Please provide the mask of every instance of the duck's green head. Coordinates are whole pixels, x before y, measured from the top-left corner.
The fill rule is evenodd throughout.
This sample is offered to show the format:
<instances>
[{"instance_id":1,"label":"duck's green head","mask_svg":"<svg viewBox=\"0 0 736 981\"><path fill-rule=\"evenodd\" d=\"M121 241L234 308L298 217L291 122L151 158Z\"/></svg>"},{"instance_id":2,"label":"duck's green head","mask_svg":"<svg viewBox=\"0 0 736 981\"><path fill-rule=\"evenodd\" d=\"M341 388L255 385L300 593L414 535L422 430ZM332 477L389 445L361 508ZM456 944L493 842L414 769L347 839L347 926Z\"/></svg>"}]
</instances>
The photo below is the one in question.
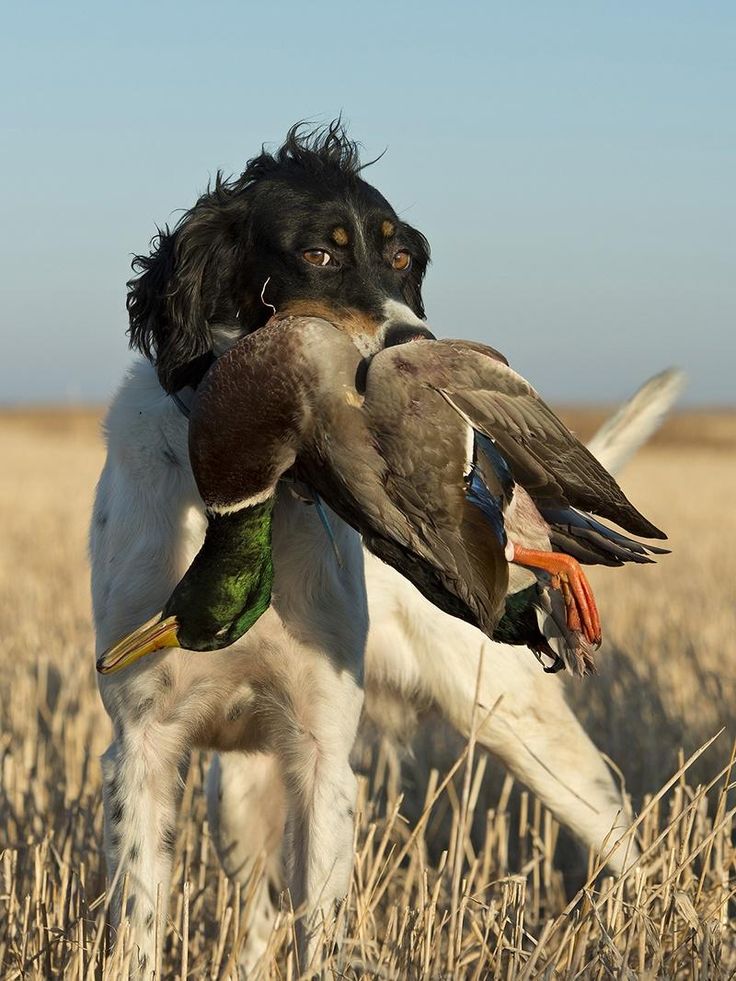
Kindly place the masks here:
<instances>
[{"instance_id":1,"label":"duck's green head","mask_svg":"<svg viewBox=\"0 0 736 981\"><path fill-rule=\"evenodd\" d=\"M97 661L97 670L105 675L120 670L150 653L169 647L177 647L193 651L210 651L228 647L242 637L267 609L270 603L273 575L271 540L273 497L252 506L224 513L210 513L204 543L185 575L172 594L163 611L103 653Z\"/></svg>"}]
</instances>

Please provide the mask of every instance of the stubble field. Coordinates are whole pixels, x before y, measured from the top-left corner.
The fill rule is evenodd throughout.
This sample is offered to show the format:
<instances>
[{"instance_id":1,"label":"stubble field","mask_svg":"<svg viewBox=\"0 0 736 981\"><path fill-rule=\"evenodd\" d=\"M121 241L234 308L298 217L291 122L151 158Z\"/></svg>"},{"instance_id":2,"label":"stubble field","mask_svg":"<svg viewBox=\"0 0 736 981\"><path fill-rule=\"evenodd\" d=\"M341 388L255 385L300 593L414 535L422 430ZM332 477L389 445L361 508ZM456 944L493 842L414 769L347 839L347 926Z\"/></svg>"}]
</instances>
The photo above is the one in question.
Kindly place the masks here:
<instances>
[{"instance_id":1,"label":"stubble field","mask_svg":"<svg viewBox=\"0 0 736 981\"><path fill-rule=\"evenodd\" d=\"M344 913L347 940L340 966L344 978L729 977L736 971L736 894L732 760L736 713L736 414L713 412L678 415L627 468L621 482L639 507L669 533L673 553L655 566L593 573L606 637L599 659L600 677L568 683L569 696L591 737L619 768L638 820L635 832L645 855L619 882L595 873L595 857L581 875L553 820L472 747L469 753L452 735L420 738L416 757L404 764L406 794L430 785L428 807L418 825L405 821L395 785L379 794L393 757L386 746L368 747L361 788L353 885ZM103 456L98 414L85 410L0 412L0 894L0 977L5 978L118 978L124 974L124 944L113 954L105 924L99 757L109 743L109 722L97 697L93 664L85 526ZM209 841L202 787L207 759L195 757L186 783L161 977L233 978L245 920L238 891L220 873ZM297 978L289 911L278 916L265 978ZM591 432L596 412L566 415L580 433Z\"/></svg>"}]
</instances>

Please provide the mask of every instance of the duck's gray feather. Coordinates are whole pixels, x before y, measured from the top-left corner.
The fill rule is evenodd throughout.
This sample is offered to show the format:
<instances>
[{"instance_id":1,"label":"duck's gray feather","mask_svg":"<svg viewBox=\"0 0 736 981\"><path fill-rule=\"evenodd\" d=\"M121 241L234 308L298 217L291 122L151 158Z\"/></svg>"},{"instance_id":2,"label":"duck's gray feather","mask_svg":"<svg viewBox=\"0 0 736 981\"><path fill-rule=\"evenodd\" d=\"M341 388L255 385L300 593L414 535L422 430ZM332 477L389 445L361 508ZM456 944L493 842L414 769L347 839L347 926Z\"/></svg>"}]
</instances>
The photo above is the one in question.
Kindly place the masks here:
<instances>
[{"instance_id":1,"label":"duck's gray feather","mask_svg":"<svg viewBox=\"0 0 736 981\"><path fill-rule=\"evenodd\" d=\"M271 488L290 465L341 517L363 534L367 547L410 579L419 590L444 611L472 622L491 636L503 613L509 578L503 535L468 497L468 464L503 510L514 491L507 474L501 474L489 455L468 457L481 433L494 443L518 483L541 509L578 509L606 516L624 528L653 537L663 537L629 503L610 476L557 419L525 380L511 370L497 352L471 342L420 341L378 353L367 370L363 399L356 390L356 378L362 358L346 334L327 322L304 317L283 319L246 338L217 362L205 379L191 418L190 445L198 485L206 506L231 507ZM598 556L600 527L571 520L558 534L568 536L579 553ZM615 561L628 547L632 555L641 555L622 535L606 552Z\"/></svg>"},{"instance_id":2,"label":"duck's gray feather","mask_svg":"<svg viewBox=\"0 0 736 981\"><path fill-rule=\"evenodd\" d=\"M464 419L494 441L511 466L515 480L524 487L541 507L571 506L609 519L630 532L650 538L666 537L629 502L615 481L586 448L563 424L529 384L505 363L480 353L478 346L456 341L418 341L408 346L409 350L390 349L375 358L374 363L383 358L396 370L436 388Z\"/></svg>"}]
</instances>

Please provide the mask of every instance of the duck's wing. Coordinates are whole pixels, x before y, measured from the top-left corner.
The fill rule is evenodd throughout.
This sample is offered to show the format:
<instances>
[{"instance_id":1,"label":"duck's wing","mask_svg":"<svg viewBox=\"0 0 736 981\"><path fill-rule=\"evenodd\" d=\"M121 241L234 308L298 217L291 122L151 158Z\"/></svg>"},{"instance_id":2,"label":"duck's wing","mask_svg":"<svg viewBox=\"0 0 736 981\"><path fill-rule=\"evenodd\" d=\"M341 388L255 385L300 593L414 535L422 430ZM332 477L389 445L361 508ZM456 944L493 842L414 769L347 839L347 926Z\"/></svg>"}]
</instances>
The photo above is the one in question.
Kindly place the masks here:
<instances>
[{"instance_id":1,"label":"duck's wing","mask_svg":"<svg viewBox=\"0 0 736 981\"><path fill-rule=\"evenodd\" d=\"M505 598L508 587L508 566L505 560L503 547L491 538L492 534L480 510L469 507L456 534L456 542L448 547L448 535L441 527L417 534L415 529L407 536L402 535L399 525L385 521L383 514L377 520L367 519L364 511L360 530L367 549L402 574L431 602L446 613L473 624L491 637L503 614ZM462 540L475 541L471 558L460 545Z\"/></svg>"},{"instance_id":2,"label":"duck's wing","mask_svg":"<svg viewBox=\"0 0 736 981\"><path fill-rule=\"evenodd\" d=\"M473 449L466 437L468 427L438 394L406 377L388 371L378 386L373 382L368 407L339 405L335 417L323 416L320 425L321 437L313 449L299 457L299 473L344 520L361 532L367 549L403 574L435 605L492 633L502 614L508 579L502 509L492 475L470 473ZM484 499L486 511L468 498L466 474L476 496Z\"/></svg>"},{"instance_id":3,"label":"duck's wing","mask_svg":"<svg viewBox=\"0 0 736 981\"><path fill-rule=\"evenodd\" d=\"M645 518L626 497L614 479L554 413L525 379L496 357L479 352L478 346L455 342L435 341L435 352L427 351L426 358L443 360L442 347L452 353L448 359L451 371L433 373L440 381L437 388L448 403L477 430L489 437L509 463L515 480L525 488L542 512L556 512L557 516L571 508L608 519L627 531L648 538L665 539L665 534Z\"/></svg>"}]
</instances>

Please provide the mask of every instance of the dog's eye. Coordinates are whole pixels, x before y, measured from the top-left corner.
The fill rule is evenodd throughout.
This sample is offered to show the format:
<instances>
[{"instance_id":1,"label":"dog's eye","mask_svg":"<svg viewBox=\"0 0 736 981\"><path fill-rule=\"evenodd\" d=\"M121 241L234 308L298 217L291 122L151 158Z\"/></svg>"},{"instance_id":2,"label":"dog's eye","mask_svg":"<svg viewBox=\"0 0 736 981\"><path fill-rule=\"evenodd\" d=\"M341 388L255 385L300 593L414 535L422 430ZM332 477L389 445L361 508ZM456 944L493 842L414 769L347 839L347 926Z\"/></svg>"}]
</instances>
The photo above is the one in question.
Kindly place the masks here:
<instances>
[{"instance_id":1,"label":"dog's eye","mask_svg":"<svg viewBox=\"0 0 736 981\"><path fill-rule=\"evenodd\" d=\"M331 255L328 251L320 249L310 249L304 251L302 254L303 258L309 263L316 266L326 266L330 264L334 261Z\"/></svg>"},{"instance_id":2,"label":"dog's eye","mask_svg":"<svg viewBox=\"0 0 736 981\"><path fill-rule=\"evenodd\" d=\"M392 259L392 267L396 270L403 271L409 268L411 264L411 254L406 250L399 250L394 255Z\"/></svg>"}]
</instances>

